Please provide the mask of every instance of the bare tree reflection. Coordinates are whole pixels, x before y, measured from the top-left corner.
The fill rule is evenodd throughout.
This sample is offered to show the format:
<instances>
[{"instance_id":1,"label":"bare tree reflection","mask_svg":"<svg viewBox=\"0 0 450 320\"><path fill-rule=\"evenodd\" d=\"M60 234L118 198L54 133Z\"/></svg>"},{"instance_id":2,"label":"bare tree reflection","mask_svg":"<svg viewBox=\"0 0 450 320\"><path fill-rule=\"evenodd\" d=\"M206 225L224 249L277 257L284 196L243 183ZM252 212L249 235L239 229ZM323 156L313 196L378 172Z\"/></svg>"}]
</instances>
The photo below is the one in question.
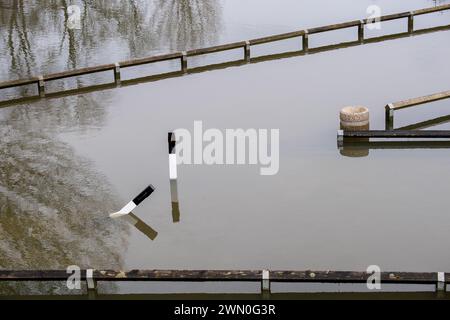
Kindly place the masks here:
<instances>
[{"instance_id":1,"label":"bare tree reflection","mask_svg":"<svg viewBox=\"0 0 450 320\"><path fill-rule=\"evenodd\" d=\"M205 1L199 0L153 0L154 9L150 19L151 27L154 33L158 35L157 39L162 47L168 42L169 50L182 50L203 47L214 42L216 44L221 24L220 7L218 1L214 0Z\"/></svg>"},{"instance_id":2,"label":"bare tree reflection","mask_svg":"<svg viewBox=\"0 0 450 320\"><path fill-rule=\"evenodd\" d=\"M149 1L139 0L128 1L116 0L87 0L83 1L69 0L35 0L31 1L19 0L0 0L0 51L9 54L0 56L0 79L4 80L25 77L43 73L47 73L91 65L100 62L116 62L108 59L125 59L150 55L156 53L197 47L216 42L220 25L220 11L219 0L153 0ZM67 25L68 18L67 7L74 4L80 5L82 30L70 30ZM115 56L111 56L106 48L113 48Z\"/></svg>"},{"instance_id":3,"label":"bare tree reflection","mask_svg":"<svg viewBox=\"0 0 450 320\"><path fill-rule=\"evenodd\" d=\"M126 240L129 228L126 224L110 220L107 213L117 207L115 193L108 184L107 180L93 169L90 162L76 155L71 148L57 139L56 135L63 126L66 130L75 127L79 130L88 130L102 125L104 120L104 108L90 98L82 103L77 100L82 98L69 98L60 101L67 106L60 108L46 104L35 105L31 108L26 106L3 111L0 120L0 159L0 260L0 269L46 269L65 268L69 265L76 264L83 268L122 268L122 255L127 245ZM1 283L0 293L50 293L54 290L50 284L25 284ZM77 109L70 107L77 105L84 106Z\"/></svg>"}]
</instances>

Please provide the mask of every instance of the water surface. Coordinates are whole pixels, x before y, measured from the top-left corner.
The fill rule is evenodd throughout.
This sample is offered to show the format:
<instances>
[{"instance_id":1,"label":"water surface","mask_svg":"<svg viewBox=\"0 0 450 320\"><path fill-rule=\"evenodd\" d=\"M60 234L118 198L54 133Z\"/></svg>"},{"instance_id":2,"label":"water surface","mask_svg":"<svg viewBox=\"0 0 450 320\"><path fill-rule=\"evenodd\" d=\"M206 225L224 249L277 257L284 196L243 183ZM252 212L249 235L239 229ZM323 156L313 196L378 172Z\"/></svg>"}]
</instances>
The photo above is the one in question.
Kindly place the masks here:
<instances>
[{"instance_id":1,"label":"water surface","mask_svg":"<svg viewBox=\"0 0 450 320\"><path fill-rule=\"evenodd\" d=\"M372 129L384 128L384 104L449 89L450 53L449 30L433 33L316 54L241 66L104 91L17 105L0 110L2 160L0 164L0 268L16 269L63 268L70 264L96 268L245 269L308 269L365 270L368 265L377 264L384 270L419 271L449 271L450 263L445 254L449 240L449 219L445 210L449 205L447 182L450 178L449 149L370 150L366 157L344 157L335 146L339 110L346 105L364 105L370 108ZM5 80L155 54L247 39L365 17L367 5L378 4L386 14L433 6L435 1L252 1L180 1L138 2L133 6L121 1L86 1L86 17L81 31L68 31L64 25L64 1L25 2L15 1L0 13L0 79ZM179 128L192 129L194 120L202 120L205 128L280 128L280 172L274 176L260 176L258 166L180 166L178 183L180 222L173 223L172 218L167 153L167 132ZM158 189L134 213L159 233L153 241L124 221L111 220L107 214L118 209L151 182ZM440 101L426 107L396 112L396 127L448 114L448 101ZM428 16L418 23L436 25L449 24L450 13ZM260 54L295 48L295 41L278 46L274 44L260 49ZM331 39L317 38L310 41L319 45ZM343 38L355 36L350 30L338 35ZM394 31L406 25L401 23L387 27Z\"/></svg>"}]
</instances>

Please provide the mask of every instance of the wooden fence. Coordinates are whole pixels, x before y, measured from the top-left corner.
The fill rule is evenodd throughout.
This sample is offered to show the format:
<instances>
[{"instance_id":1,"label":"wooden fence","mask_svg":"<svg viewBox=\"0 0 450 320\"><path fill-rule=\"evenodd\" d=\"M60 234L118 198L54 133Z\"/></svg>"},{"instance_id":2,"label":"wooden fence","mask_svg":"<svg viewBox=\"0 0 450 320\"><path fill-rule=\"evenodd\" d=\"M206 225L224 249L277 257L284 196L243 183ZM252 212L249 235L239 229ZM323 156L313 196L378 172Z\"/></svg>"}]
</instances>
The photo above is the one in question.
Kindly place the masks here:
<instances>
[{"instance_id":1,"label":"wooden fence","mask_svg":"<svg viewBox=\"0 0 450 320\"><path fill-rule=\"evenodd\" d=\"M302 48L301 53L306 54L310 52L309 43L309 36L335 30L356 27L358 28L358 43L365 43L364 30L364 26L376 22L374 19L362 19L336 24L297 31L244 41L221 45L205 48L167 54L153 56L145 58L123 61L112 64L108 64L51 74L38 76L27 79L0 82L0 89L14 88L26 85L37 85L39 97L44 97L46 94L45 89L46 83L50 81L107 71L113 71L116 86L121 83L121 69L146 64L170 60L180 60L180 70L176 73L185 74L191 69L188 66L188 57L191 57L236 49L243 49L243 61L247 62L251 62L251 47L257 45L289 39L298 37L302 37ZM448 10L450 10L450 4L447 4L413 11L381 16L378 21L388 21L400 19L408 19L408 34L414 34L414 17L427 14ZM430 30L438 30L443 27L437 27ZM313 48L313 50L320 50L320 48ZM73 91L72 88L67 91Z\"/></svg>"},{"instance_id":2,"label":"wooden fence","mask_svg":"<svg viewBox=\"0 0 450 320\"><path fill-rule=\"evenodd\" d=\"M95 290L97 281L117 282L128 281L140 281L201 282L261 282L261 292L270 292L270 284L274 282L321 283L346 283L350 284L367 283L372 274L365 272L339 271L280 271L258 270L135 270L127 271L101 270L87 269L80 270L79 281L86 281L88 289ZM437 291L446 291L446 284L450 282L450 274L442 272L380 272L379 277L381 284L404 284L427 285L435 285ZM0 270L0 281L67 281L72 272L65 270Z\"/></svg>"}]
</instances>

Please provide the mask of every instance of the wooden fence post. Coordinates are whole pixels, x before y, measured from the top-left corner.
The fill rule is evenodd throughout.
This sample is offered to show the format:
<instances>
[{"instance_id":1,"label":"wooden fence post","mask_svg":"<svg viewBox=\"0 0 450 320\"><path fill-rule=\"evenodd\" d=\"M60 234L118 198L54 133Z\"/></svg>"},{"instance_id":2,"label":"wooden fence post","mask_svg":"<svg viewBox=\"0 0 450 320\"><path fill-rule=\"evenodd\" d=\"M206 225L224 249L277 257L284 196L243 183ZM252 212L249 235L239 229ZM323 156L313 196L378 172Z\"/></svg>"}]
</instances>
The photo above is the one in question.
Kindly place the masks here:
<instances>
[{"instance_id":1,"label":"wooden fence post","mask_svg":"<svg viewBox=\"0 0 450 320\"><path fill-rule=\"evenodd\" d=\"M244 51L244 57L247 62L251 61L250 60L250 42L248 41L245 42Z\"/></svg>"},{"instance_id":2,"label":"wooden fence post","mask_svg":"<svg viewBox=\"0 0 450 320\"><path fill-rule=\"evenodd\" d=\"M188 66L187 65L187 55L186 51L184 51L182 52L181 61L181 71L184 73L188 72L187 71Z\"/></svg>"},{"instance_id":3,"label":"wooden fence post","mask_svg":"<svg viewBox=\"0 0 450 320\"><path fill-rule=\"evenodd\" d=\"M408 18L408 31L409 33L413 33L414 31L414 12L410 12Z\"/></svg>"},{"instance_id":4,"label":"wooden fence post","mask_svg":"<svg viewBox=\"0 0 450 320\"><path fill-rule=\"evenodd\" d=\"M121 80L121 76L120 65L117 61L115 64L114 72L114 76L115 82L116 84L120 84Z\"/></svg>"},{"instance_id":5,"label":"wooden fence post","mask_svg":"<svg viewBox=\"0 0 450 320\"><path fill-rule=\"evenodd\" d=\"M360 20L360 23L358 27L358 41L361 43L365 42L364 41L364 27L365 25L364 20Z\"/></svg>"},{"instance_id":6,"label":"wooden fence post","mask_svg":"<svg viewBox=\"0 0 450 320\"><path fill-rule=\"evenodd\" d=\"M43 77L42 75L38 77L38 92L40 97L44 97L45 95L45 82Z\"/></svg>"},{"instance_id":7,"label":"wooden fence post","mask_svg":"<svg viewBox=\"0 0 450 320\"><path fill-rule=\"evenodd\" d=\"M302 38L303 51L306 53L307 51L308 53L309 47L309 35L308 30L305 30L304 34Z\"/></svg>"}]
</instances>

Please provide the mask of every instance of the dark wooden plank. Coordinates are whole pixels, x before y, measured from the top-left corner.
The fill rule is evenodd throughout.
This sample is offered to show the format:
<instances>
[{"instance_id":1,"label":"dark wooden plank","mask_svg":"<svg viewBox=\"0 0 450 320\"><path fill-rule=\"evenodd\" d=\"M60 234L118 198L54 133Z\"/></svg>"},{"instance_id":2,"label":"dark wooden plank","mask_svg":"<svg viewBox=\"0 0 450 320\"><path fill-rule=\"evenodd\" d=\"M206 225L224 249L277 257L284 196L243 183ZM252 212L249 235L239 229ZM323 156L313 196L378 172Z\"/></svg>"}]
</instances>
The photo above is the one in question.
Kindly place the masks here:
<instances>
[{"instance_id":1,"label":"dark wooden plank","mask_svg":"<svg viewBox=\"0 0 450 320\"><path fill-rule=\"evenodd\" d=\"M97 66L84 68L75 70L71 70L63 72L50 74L46 75L43 77L45 81L55 80L60 79L77 76L89 74L106 71L113 70L115 66L114 64L104 64L106 65L101 65Z\"/></svg>"},{"instance_id":2,"label":"dark wooden plank","mask_svg":"<svg viewBox=\"0 0 450 320\"><path fill-rule=\"evenodd\" d=\"M304 29L299 31L297 31L286 33L275 35L263 37L255 39L249 40L250 45L255 45L267 43L277 41L284 40L297 37L303 36L305 33Z\"/></svg>"},{"instance_id":3,"label":"dark wooden plank","mask_svg":"<svg viewBox=\"0 0 450 320\"><path fill-rule=\"evenodd\" d=\"M351 27L355 27L360 25L360 20L356 20L352 21L336 24L319 27L308 29L308 33L311 34L315 34L329 31L342 29Z\"/></svg>"},{"instance_id":4,"label":"dark wooden plank","mask_svg":"<svg viewBox=\"0 0 450 320\"><path fill-rule=\"evenodd\" d=\"M395 129L396 130L414 130L423 129L439 125L445 124L450 122L450 115L445 115L447 116L444 116L428 120L405 126Z\"/></svg>"},{"instance_id":5,"label":"dark wooden plank","mask_svg":"<svg viewBox=\"0 0 450 320\"><path fill-rule=\"evenodd\" d=\"M450 138L450 130L388 130L368 130L366 131L343 131L343 137L346 138Z\"/></svg>"},{"instance_id":6,"label":"dark wooden plank","mask_svg":"<svg viewBox=\"0 0 450 320\"><path fill-rule=\"evenodd\" d=\"M128 271L102 270L95 270L93 274L93 278L98 281L247 281L253 282L262 280L262 271L258 270L132 270ZM365 272L339 271L276 271L270 271L270 281L277 282L305 282L328 283L365 283L370 275ZM65 270L0 270L0 281L66 281L69 275ZM433 284L437 282L437 272L381 272L381 282L386 283L421 284ZM86 270L81 270L81 280L86 280ZM450 274L446 274L445 281L450 282Z\"/></svg>"},{"instance_id":7,"label":"dark wooden plank","mask_svg":"<svg viewBox=\"0 0 450 320\"><path fill-rule=\"evenodd\" d=\"M21 79L9 81L1 82L0 85L0 89L3 89L15 87L26 85L34 84L38 82L39 81L38 77L32 77L34 78L25 79Z\"/></svg>"},{"instance_id":8,"label":"dark wooden plank","mask_svg":"<svg viewBox=\"0 0 450 320\"><path fill-rule=\"evenodd\" d=\"M228 44L222 45L221 45L205 48L191 50L187 51L187 56L193 56L212 53L218 52L235 49L242 48L245 46L246 42L245 41L242 41L238 42Z\"/></svg>"},{"instance_id":9,"label":"dark wooden plank","mask_svg":"<svg viewBox=\"0 0 450 320\"><path fill-rule=\"evenodd\" d=\"M430 95L419 97L398 102L393 103L392 105L394 110L406 108L419 105L436 101L444 99L450 98L450 90L443 92L437 93Z\"/></svg>"},{"instance_id":10,"label":"dark wooden plank","mask_svg":"<svg viewBox=\"0 0 450 320\"><path fill-rule=\"evenodd\" d=\"M182 57L182 53L180 52L176 52L174 53L166 54L153 56L149 57L123 61L119 63L122 68L127 67L136 66L149 63L158 62L175 59L178 59Z\"/></svg>"},{"instance_id":11,"label":"dark wooden plank","mask_svg":"<svg viewBox=\"0 0 450 320\"><path fill-rule=\"evenodd\" d=\"M450 149L450 141L446 140L447 141L395 141L389 140L391 141L344 141L341 147L345 150L362 150L373 149L400 150L405 149L409 150L414 149Z\"/></svg>"},{"instance_id":12,"label":"dark wooden plank","mask_svg":"<svg viewBox=\"0 0 450 320\"><path fill-rule=\"evenodd\" d=\"M410 12L401 12L403 13L398 13L394 14L386 15L380 17L379 20L383 22L384 21L388 21L400 19L409 17L410 16ZM367 22L372 19L365 19L364 22L367 23Z\"/></svg>"},{"instance_id":13,"label":"dark wooden plank","mask_svg":"<svg viewBox=\"0 0 450 320\"><path fill-rule=\"evenodd\" d=\"M106 281L113 279L115 280L136 281L148 280L159 281L260 281L262 276L262 271L256 270L133 270L125 272L110 270L95 271L95 276L100 280L102 279Z\"/></svg>"},{"instance_id":14,"label":"dark wooden plank","mask_svg":"<svg viewBox=\"0 0 450 320\"><path fill-rule=\"evenodd\" d=\"M413 11L414 15L420 15L432 13L441 11L450 10L450 4L445 4L447 5L441 5L439 6L426 8Z\"/></svg>"}]
</instances>

